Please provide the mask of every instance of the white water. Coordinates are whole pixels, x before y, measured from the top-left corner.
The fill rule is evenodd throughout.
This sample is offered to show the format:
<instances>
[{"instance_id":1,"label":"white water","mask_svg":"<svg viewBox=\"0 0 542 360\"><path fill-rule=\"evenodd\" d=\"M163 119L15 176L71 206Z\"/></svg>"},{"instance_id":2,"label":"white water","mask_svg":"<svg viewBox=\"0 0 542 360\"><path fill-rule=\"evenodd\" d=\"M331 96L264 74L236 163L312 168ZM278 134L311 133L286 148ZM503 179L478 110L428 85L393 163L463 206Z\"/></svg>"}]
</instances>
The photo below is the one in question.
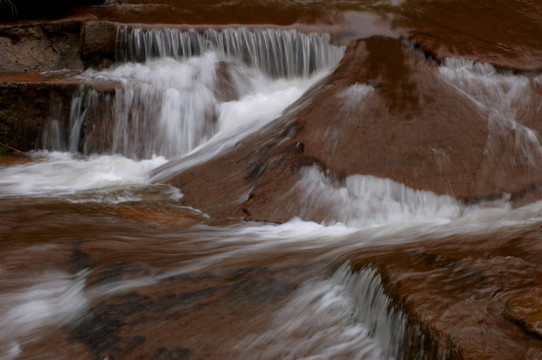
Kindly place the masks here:
<instances>
[{"instance_id":1,"label":"white water","mask_svg":"<svg viewBox=\"0 0 542 360\"><path fill-rule=\"evenodd\" d=\"M312 220L320 214L325 214L323 219L324 223L343 223L351 227L359 228L391 224L423 222L446 222L459 217L468 208L452 197L445 195L438 195L431 192L411 189L402 184L393 181L372 176L354 175L347 177L344 182L340 184L327 177L315 168L306 168L301 171L301 178L296 185L287 196L291 196L295 193L301 193L299 202L295 205L299 207L299 216L303 219ZM507 203L497 204L505 207Z\"/></svg>"},{"instance_id":2,"label":"white water","mask_svg":"<svg viewBox=\"0 0 542 360\"><path fill-rule=\"evenodd\" d=\"M217 121L217 133L208 141L197 147L170 166L163 168L153 176L152 181L157 182L165 181L169 177L186 169L205 162L235 146L248 136L263 128L272 121L280 116L286 108L300 98L303 93L324 77L327 73L320 73L307 80L281 80L270 83L268 87L257 92L249 94L236 101L225 102L220 105L220 114Z\"/></svg>"},{"instance_id":3,"label":"white water","mask_svg":"<svg viewBox=\"0 0 542 360\"><path fill-rule=\"evenodd\" d=\"M309 281L292 295L288 303L278 312L267 330L261 334L256 334L245 339L238 345L248 353L259 354L260 359L330 359L335 358L360 359L402 359L403 335L407 327L406 321L400 312L393 309L381 286L380 278L373 270L367 269L353 274L347 264L340 267L330 279L318 281Z\"/></svg>"},{"instance_id":4,"label":"white water","mask_svg":"<svg viewBox=\"0 0 542 360\"><path fill-rule=\"evenodd\" d=\"M538 121L538 114L531 112L533 108L532 103L538 100L533 95L532 87L536 80L523 75L515 75L504 72L499 72L489 64L479 63L462 59L450 58L445 60L443 65L439 69L440 76L458 92L475 105L487 120L489 132L485 152L487 157L500 160L492 165L506 173L511 167L520 165L535 169L542 165L542 147L540 143L540 134L528 126ZM515 176L512 172L508 176Z\"/></svg>"},{"instance_id":5,"label":"white water","mask_svg":"<svg viewBox=\"0 0 542 360\"><path fill-rule=\"evenodd\" d=\"M56 119L51 120L44 132L43 146L50 150L89 151L121 154L133 158L149 158L157 154L170 159L181 157L212 140L215 151L222 151L249 133L256 131L269 122L280 116L283 110L298 99L304 91L337 65L344 52L344 47L330 45L328 35L302 34L294 31L272 30L251 32L245 29L231 29L220 32L209 30L202 34L191 31L185 32L173 29L149 30L119 28L119 37L128 46L127 50L119 50L123 59L141 60L145 63L126 63L101 71L90 70L77 77L87 85L73 96L69 124L63 125ZM97 99L101 96L106 99L111 95L101 95L94 90L94 84L107 83L116 88L112 100L103 102L105 109L99 107ZM96 117L112 118L111 124L86 118L89 111ZM91 121L92 125L83 128L86 136L81 136L84 121Z\"/></svg>"},{"instance_id":6,"label":"white water","mask_svg":"<svg viewBox=\"0 0 542 360\"><path fill-rule=\"evenodd\" d=\"M83 157L56 152L35 154L39 162L0 170L0 197L25 196L53 196L75 201L98 201L119 202L139 199L134 193L150 183L147 173L171 159L185 157L183 161L170 170L174 171L203 162L235 145L249 134L257 131L278 117L308 89L329 72L341 58L345 48L329 45L329 36L276 30L250 32L245 29L234 29L221 32L208 31L203 34L173 30L131 30L119 28L119 37L126 38L129 49L125 59L145 54L146 63L126 63L102 71L88 70L77 78L88 84L74 94L68 124L64 126L54 117L46 127L43 137L44 148L51 150L76 152L89 149L116 155ZM94 90L92 84L106 82L118 84L113 99ZM279 74L284 77L271 78L265 74L271 57L287 71ZM172 59L174 49L190 47L195 38L201 51L194 53L184 53ZM89 112L107 119L88 126L86 137L81 133ZM237 61L246 57L257 57L259 61L247 64ZM112 107L99 111L99 101ZM103 147L87 141L111 145ZM150 55L149 50L162 49Z\"/></svg>"},{"instance_id":7,"label":"white water","mask_svg":"<svg viewBox=\"0 0 542 360\"><path fill-rule=\"evenodd\" d=\"M36 338L40 331L47 331L52 328L57 329L78 319L86 311L88 304L88 300L84 294L83 289L85 285L85 273L74 276L60 271L50 271L43 273L36 277L10 279L10 273L3 273L0 285L3 289L11 289L0 294L0 358L10 360L17 358L21 351L21 345Z\"/></svg>"},{"instance_id":8,"label":"white water","mask_svg":"<svg viewBox=\"0 0 542 360\"><path fill-rule=\"evenodd\" d=\"M217 70L227 53L225 45L209 48L190 58L185 50L174 58L155 58L159 55L173 56L176 36L196 37L198 44L207 39L191 33L138 31L131 41L142 41L144 53L131 49L125 59L146 60L143 64L126 63L105 71L88 71L81 77L89 82L107 80L123 84L115 93L110 149L103 149L116 155L77 156L73 152L82 147L80 134L87 110L96 98L85 103L84 96L77 95L73 103L68 142L56 138L49 142L73 153L43 152L35 154L35 163L0 168L0 198L25 197L59 198L63 200L113 202L139 200L139 194L166 173L151 180L149 173L172 158L184 158L177 167L167 170L173 173L203 162L226 150L278 117L327 71L318 74L309 66L300 71L281 70L288 78L269 77L279 66L248 62L237 52L226 68L234 98L225 100L218 91ZM83 292L84 278L62 273L44 273L0 296L0 325L11 330L0 331L0 355L14 359L20 351L19 343L43 327L66 325L82 315L90 301L121 293L142 286L147 286L176 275L205 270L244 259L263 260L283 254L301 254L317 250L322 260L334 258L369 246L402 244L424 240L438 241L448 237L500 234L517 231L541 221L542 202L512 210L506 200L468 207L451 197L412 189L391 180L359 174L338 182L311 168L305 168L291 193L299 194L298 217L282 225L244 224L226 227L197 226L166 238L169 246L161 255L159 245L152 255L165 257L186 248L186 242L206 251L204 256L179 262L175 268L156 276L113 282ZM377 276L369 269L353 275L345 265L330 278L310 280L293 293L265 330L248 338L238 345L265 358L324 358L343 357L365 359L400 358L401 341L406 325L402 315L390 307ZM522 103L529 95L529 79L499 74L487 66L451 61L439 70L443 79L487 114L492 134L488 140L488 151L493 151L496 136L503 136L501 129L510 129L522 161L536 165L540 150L538 135L520 122L526 115L521 114ZM339 95L346 101L362 101L374 89L356 84ZM266 39L266 32L251 37L242 31L228 36L250 39ZM54 133L63 133L58 122L51 125ZM298 41L300 35L287 33L284 37ZM320 223L311 221L321 213L326 214ZM181 194L171 191L171 198L179 198ZM125 235L111 234L112 241ZM136 240L129 249L138 247Z\"/></svg>"},{"instance_id":9,"label":"white water","mask_svg":"<svg viewBox=\"0 0 542 360\"><path fill-rule=\"evenodd\" d=\"M275 78L292 78L299 77L306 78L313 72L336 65L342 57L344 51L343 47L331 45L329 34L305 34L292 30L268 29L257 29L250 31L245 28L228 28L219 32L211 29L201 33L193 30L185 31L177 29L144 29L120 27L117 34L117 41L120 45L117 49L117 57L122 61L145 61L150 59L168 57L180 60L201 55L209 51L216 53L222 59L234 60L238 66L243 63L268 75Z\"/></svg>"},{"instance_id":10,"label":"white water","mask_svg":"<svg viewBox=\"0 0 542 360\"><path fill-rule=\"evenodd\" d=\"M162 156L147 160L136 161L117 155L77 157L70 153L52 152L38 152L31 155L35 162L2 168L0 166L0 198L21 196L32 197L59 197L66 200L79 202L86 201L110 202L114 203L139 199L137 192L145 189L150 186L149 172L167 162ZM165 190L174 198L180 198L178 190L169 188Z\"/></svg>"}]
</instances>

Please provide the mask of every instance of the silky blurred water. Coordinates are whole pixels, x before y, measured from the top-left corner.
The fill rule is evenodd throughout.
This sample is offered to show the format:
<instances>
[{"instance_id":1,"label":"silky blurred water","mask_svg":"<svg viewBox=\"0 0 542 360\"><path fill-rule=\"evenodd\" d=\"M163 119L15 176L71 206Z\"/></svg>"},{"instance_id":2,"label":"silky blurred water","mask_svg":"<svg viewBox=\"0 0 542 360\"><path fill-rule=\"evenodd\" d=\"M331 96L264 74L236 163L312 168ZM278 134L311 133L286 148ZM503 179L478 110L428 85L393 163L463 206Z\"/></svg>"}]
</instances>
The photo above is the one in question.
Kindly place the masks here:
<instances>
[{"instance_id":1,"label":"silky blurred water","mask_svg":"<svg viewBox=\"0 0 542 360\"><path fill-rule=\"evenodd\" d=\"M0 357L6 359L36 358L49 333L85 342L85 326L95 325L91 332L100 357L111 350L105 321L115 317L115 337L132 313L145 312L145 307L108 313L103 323L93 324L100 311L138 291L175 293L194 276L200 276L209 288L191 292L190 296L230 309L226 323L243 323L223 348L236 358L283 359L402 359L408 319L389 301L376 270L368 267L355 271L345 262L331 272L329 265L357 251L377 247L392 247L424 241L436 243L464 237L480 238L517 233L541 223L542 202L513 209L506 194L494 200L469 205L451 196L413 189L392 180L361 174L351 175L340 181L314 167L303 167L288 195L299 198L297 216L282 224L244 222L209 225L209 216L196 209L178 204L184 190L161 184L163 179L216 157L267 126L334 69L344 49L329 45L329 38L279 30L256 33L241 30L203 35L176 31L133 31L122 28L119 37L130 37L130 47L122 58L125 62L103 71L89 70L78 78L86 84L106 80L121 84L114 94L110 132L111 146L97 154L82 153L80 132L88 109L101 100L96 94L75 93L69 129L60 129L60 122L51 121L44 137L47 150L32 152L28 163L0 167L0 202L2 206L0 278ZM489 121L488 152L497 151L499 141L513 141L516 160L533 165L542 153L536 133L520 121L523 101L529 101L531 78L496 73L491 66L451 58L436 70L441 78L480 110ZM374 88L356 83L339 94L345 106L362 106ZM236 286L239 277L249 284L263 282L263 297L244 295ZM222 98L218 69L225 64L232 98ZM300 52L300 61L269 64L263 60ZM155 310L154 327L169 326L175 314L162 315ZM264 272L280 265L285 284ZM201 311L208 303L192 307L187 299L186 314ZM232 290L217 301L213 292L223 288ZM249 310L259 314L257 323L243 317ZM62 348L49 351L47 357L61 358ZM233 311L246 301L256 308ZM203 331L191 335L195 343L207 334ZM389 5L401 7L402 1L389 1ZM185 41L183 53L176 48ZM247 54L258 59L248 62ZM240 50L251 43L247 53ZM166 166L174 158L176 166Z\"/></svg>"}]
</instances>

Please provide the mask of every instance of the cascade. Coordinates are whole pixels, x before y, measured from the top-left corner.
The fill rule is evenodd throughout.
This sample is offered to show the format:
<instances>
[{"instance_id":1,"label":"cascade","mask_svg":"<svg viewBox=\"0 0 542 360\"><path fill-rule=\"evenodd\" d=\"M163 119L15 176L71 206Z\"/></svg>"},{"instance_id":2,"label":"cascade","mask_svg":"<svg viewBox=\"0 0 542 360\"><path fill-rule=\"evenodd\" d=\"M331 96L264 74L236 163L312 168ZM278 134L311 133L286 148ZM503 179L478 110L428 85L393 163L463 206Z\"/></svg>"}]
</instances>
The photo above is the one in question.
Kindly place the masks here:
<instances>
[{"instance_id":1,"label":"cascade","mask_svg":"<svg viewBox=\"0 0 542 360\"><path fill-rule=\"evenodd\" d=\"M488 135L484 153L486 157L480 167L482 172L491 172L490 176L502 176L505 182L509 182L524 173L537 172L539 167L542 163L542 147L536 127L538 123L538 116L539 108L531 105L538 103L535 87L541 76L531 78L526 75L518 75L503 71L499 71L489 64L483 63L477 63L470 60L455 58L447 58L439 68L439 76L456 91L475 106L487 121Z\"/></svg>"},{"instance_id":2,"label":"cascade","mask_svg":"<svg viewBox=\"0 0 542 360\"><path fill-rule=\"evenodd\" d=\"M270 328L265 333L251 336L243 341L239 346L258 353L265 359L278 358L310 358L314 356L329 358L382 359L402 359L409 333L407 321L401 311L395 309L383 290L380 277L375 271L369 268L362 269L358 272L353 272L348 264L343 264L329 279L307 282L294 294L284 309L277 314Z\"/></svg>"},{"instance_id":3,"label":"cascade","mask_svg":"<svg viewBox=\"0 0 542 360\"><path fill-rule=\"evenodd\" d=\"M265 30L229 29L221 31L210 30L200 33L175 29L133 29L122 25L118 30L118 59L123 62L103 71L89 70L78 77L85 85L73 95L69 124L62 124L54 117L45 128L42 143L44 148L51 150L68 150L72 152L121 154L135 159L150 158L155 155L178 158L189 153L219 134L230 133L242 125L245 132L259 128L280 115L281 111L298 98L315 75L328 71L337 65L344 52L344 47L331 45L329 35L303 34L293 30ZM92 84L105 82L112 84L115 90L107 94L97 92ZM88 108L92 109L92 126L83 126ZM259 100L259 105L250 105L250 100Z\"/></svg>"},{"instance_id":4,"label":"cascade","mask_svg":"<svg viewBox=\"0 0 542 360\"><path fill-rule=\"evenodd\" d=\"M68 151L74 153L80 151L86 154L87 150L83 147L85 144L81 139L83 123L89 109L94 108L100 100L100 95L94 89L81 86L73 93L69 114L68 124L59 122L61 116L53 111L53 115L48 123L44 127L42 135L42 145L43 149L54 151Z\"/></svg>"},{"instance_id":5,"label":"cascade","mask_svg":"<svg viewBox=\"0 0 542 360\"><path fill-rule=\"evenodd\" d=\"M127 62L143 62L151 59L169 57L179 60L201 55L210 51L216 53L222 58L235 60L257 69L274 78L284 77L288 78L299 77L307 77L311 74L324 68L336 65L342 56L344 51L343 47L331 45L329 34L304 34L294 30L268 29L257 29L251 32L245 28L217 30L210 29L200 33L194 30L185 31L177 29L148 29L130 28L126 26L118 28L117 37L117 60Z\"/></svg>"},{"instance_id":6,"label":"cascade","mask_svg":"<svg viewBox=\"0 0 542 360\"><path fill-rule=\"evenodd\" d=\"M334 45L329 34L305 34L295 30L235 28L203 31L121 25L117 30L116 64L104 70L89 69L75 77L82 85L74 91L70 104L53 108L41 138L43 150L29 154L30 162L0 167L1 232L3 246L0 276L0 358L58 358L83 349L90 358L281 358L397 359L449 359L468 342L505 341L522 336L530 346L537 343L502 312L519 290L537 290L531 277L541 267L537 257L542 202L512 209L511 196L500 192L486 200L472 203L396 181L363 173L367 168L336 175L313 143L295 136L309 133L316 112L310 105L323 98L325 88L338 89L328 97L336 102L323 111L322 134L331 128L328 115L339 108L353 126L337 129L361 138L353 127L367 119L361 109L373 110L375 122L384 118L377 97L397 84L361 77L349 63L324 81L342 59L346 48ZM427 74L478 111L488 134L483 158L475 176L501 176L504 184L525 173L537 172L542 162L542 148L537 130L542 75L505 73L487 64L448 58L440 66L422 61L415 66L428 66ZM279 224L257 212L262 203L290 216ZM215 188L204 182L209 179L228 186ZM405 1L378 2L402 8ZM287 123L283 132L265 126ZM406 114L404 122L416 121L415 112ZM377 58L374 74L379 77L381 56ZM185 175L178 182L167 182L176 174ZM423 76L414 72L410 80L414 83ZM194 179L196 189L190 188L185 178ZM213 207L197 200L211 198ZM380 145L386 137L369 139ZM459 311L476 303L469 313ZM284 164L284 172L271 172ZM331 135L328 142L342 143ZM473 332L457 331L462 325ZM220 198L233 193L232 201Z\"/></svg>"},{"instance_id":7,"label":"cascade","mask_svg":"<svg viewBox=\"0 0 542 360\"><path fill-rule=\"evenodd\" d=\"M438 195L432 192L412 189L402 184L389 179L385 179L367 175L350 175L341 183L327 177L315 167L301 168L299 180L287 196L296 196L296 202L292 204L301 218L306 219L318 219L329 224L340 222L353 227L377 226L385 224L434 221L446 222L461 216L466 208L461 202L447 195Z\"/></svg>"}]
</instances>

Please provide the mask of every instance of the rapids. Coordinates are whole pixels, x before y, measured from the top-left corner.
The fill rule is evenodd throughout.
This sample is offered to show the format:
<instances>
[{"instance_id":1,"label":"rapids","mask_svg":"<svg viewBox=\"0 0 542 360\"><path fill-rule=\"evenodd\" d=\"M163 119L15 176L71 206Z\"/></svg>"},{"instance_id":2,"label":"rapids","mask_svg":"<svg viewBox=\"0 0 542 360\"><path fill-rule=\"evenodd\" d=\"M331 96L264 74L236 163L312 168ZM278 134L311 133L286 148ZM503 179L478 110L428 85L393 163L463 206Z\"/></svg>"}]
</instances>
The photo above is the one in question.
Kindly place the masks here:
<instances>
[{"instance_id":1,"label":"rapids","mask_svg":"<svg viewBox=\"0 0 542 360\"><path fill-rule=\"evenodd\" d=\"M453 246L467 238L478 244L492 238L510 239L541 226L542 202L514 207L508 194L469 203L450 195L415 189L392 179L365 174L351 174L342 178L314 164L302 164L294 183L281 197L295 200L294 217L283 223L245 221L241 218L217 219L183 201L185 190L166 181L173 176L203 165L271 131L273 124L285 120L315 98L340 63L346 47L332 44L329 36L278 29L249 31L245 28L199 31L118 27L117 63L108 69L86 71L74 77L83 85L73 94L69 119L52 118L44 128L40 149L29 154L30 162L0 167L1 238L0 275L0 353L2 359L244 358L249 359L434 359L434 350L444 358L453 357L453 347L421 334L419 320L404 312L405 305L389 296L390 277L377 262L382 251L415 253L422 244ZM516 150L501 157L505 165L535 169L542 158L538 133L529 126L536 113L523 113L539 78L498 72L492 66L455 58L432 67L434 74L476 107L488 123L486 166L507 142ZM378 87L355 82L337 95L347 112L366 106ZM115 84L112 92L99 92L94 85L101 83ZM222 193L210 193L216 204L222 204ZM225 184L234 174L224 172L221 179ZM249 192L235 201L241 204L250 198ZM389 6L401 6L403 1L385 1Z\"/></svg>"}]
</instances>

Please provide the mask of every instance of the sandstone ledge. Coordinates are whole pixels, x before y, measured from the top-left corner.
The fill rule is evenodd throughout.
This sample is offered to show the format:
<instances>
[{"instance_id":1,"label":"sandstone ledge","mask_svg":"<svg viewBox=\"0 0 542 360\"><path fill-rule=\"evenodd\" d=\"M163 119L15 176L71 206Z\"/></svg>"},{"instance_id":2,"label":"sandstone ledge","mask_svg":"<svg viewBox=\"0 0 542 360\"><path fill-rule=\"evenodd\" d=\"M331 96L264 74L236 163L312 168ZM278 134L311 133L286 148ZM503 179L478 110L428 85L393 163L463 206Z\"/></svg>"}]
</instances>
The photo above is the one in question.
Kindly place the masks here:
<instances>
[{"instance_id":1,"label":"sandstone ledge","mask_svg":"<svg viewBox=\"0 0 542 360\"><path fill-rule=\"evenodd\" d=\"M418 324L427 338L435 340L430 347L440 355L433 358L482 359L539 359L542 355L542 343L539 332L540 311L541 249L539 239L541 230L537 226L517 235L509 236L502 234L460 239L454 238L396 247L392 250L381 247L345 254L340 261L350 260L356 268L370 266L377 269L382 276L386 292L393 300L395 305L403 310L413 324Z\"/></svg>"}]
</instances>

